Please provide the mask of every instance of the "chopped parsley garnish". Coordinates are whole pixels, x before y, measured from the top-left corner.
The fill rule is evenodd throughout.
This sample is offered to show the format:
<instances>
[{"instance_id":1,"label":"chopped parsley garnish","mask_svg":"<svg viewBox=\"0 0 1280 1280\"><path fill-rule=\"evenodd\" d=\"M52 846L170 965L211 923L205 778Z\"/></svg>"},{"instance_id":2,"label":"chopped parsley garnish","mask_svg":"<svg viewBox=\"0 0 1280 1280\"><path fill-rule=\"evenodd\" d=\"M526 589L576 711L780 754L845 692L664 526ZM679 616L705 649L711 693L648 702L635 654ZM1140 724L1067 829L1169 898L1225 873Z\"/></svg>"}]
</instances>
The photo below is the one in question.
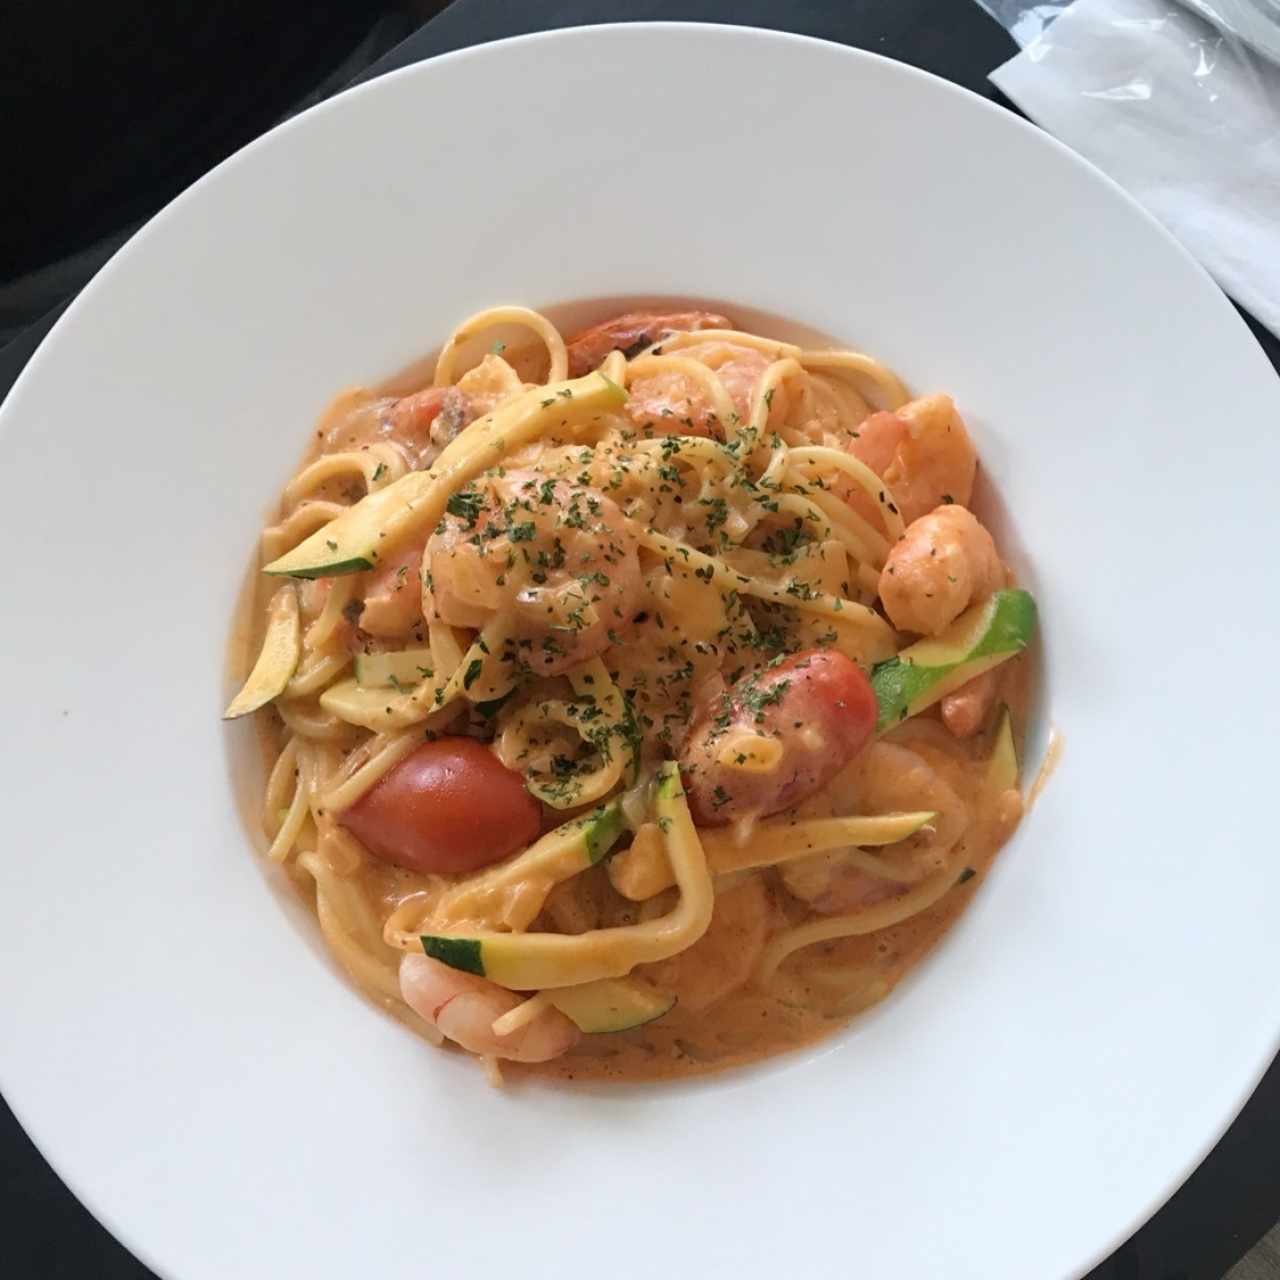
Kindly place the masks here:
<instances>
[{"instance_id":1,"label":"chopped parsley garnish","mask_svg":"<svg viewBox=\"0 0 1280 1280\"><path fill-rule=\"evenodd\" d=\"M771 531L764 540L763 549L769 554L785 561L793 560L798 550L806 541L805 535L800 519L796 519L795 525Z\"/></svg>"},{"instance_id":2,"label":"chopped parsley garnish","mask_svg":"<svg viewBox=\"0 0 1280 1280\"><path fill-rule=\"evenodd\" d=\"M475 489L465 488L452 493L445 504L447 512L465 521L468 528L474 528L484 507L484 496Z\"/></svg>"},{"instance_id":3,"label":"chopped parsley garnish","mask_svg":"<svg viewBox=\"0 0 1280 1280\"><path fill-rule=\"evenodd\" d=\"M811 601L819 595L810 584L794 578L787 583L785 590L787 594L801 601Z\"/></svg>"},{"instance_id":4,"label":"chopped parsley garnish","mask_svg":"<svg viewBox=\"0 0 1280 1280\"><path fill-rule=\"evenodd\" d=\"M514 688L506 693L494 699L474 704L474 709L484 720L492 719L502 707L516 692Z\"/></svg>"},{"instance_id":5,"label":"chopped parsley garnish","mask_svg":"<svg viewBox=\"0 0 1280 1280\"><path fill-rule=\"evenodd\" d=\"M701 499L701 504L708 508L705 518L706 525L709 532L713 533L725 524L728 514L728 503L723 497Z\"/></svg>"},{"instance_id":6,"label":"chopped parsley garnish","mask_svg":"<svg viewBox=\"0 0 1280 1280\"><path fill-rule=\"evenodd\" d=\"M786 695L792 683L789 679L778 680L772 687L765 689L760 688L754 675L748 679L744 689L739 697L739 701L753 716L757 725L765 720L765 711L768 707L778 705Z\"/></svg>"}]
</instances>

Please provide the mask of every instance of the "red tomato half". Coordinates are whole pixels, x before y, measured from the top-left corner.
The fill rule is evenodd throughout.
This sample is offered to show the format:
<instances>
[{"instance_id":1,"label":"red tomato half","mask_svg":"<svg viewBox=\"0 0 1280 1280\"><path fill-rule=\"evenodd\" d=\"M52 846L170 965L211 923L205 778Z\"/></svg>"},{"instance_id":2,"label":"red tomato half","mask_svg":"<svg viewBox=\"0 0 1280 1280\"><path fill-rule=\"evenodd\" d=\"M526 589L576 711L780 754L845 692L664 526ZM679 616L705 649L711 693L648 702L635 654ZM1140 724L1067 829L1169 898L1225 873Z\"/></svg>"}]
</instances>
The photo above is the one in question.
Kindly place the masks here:
<instances>
[{"instance_id":1,"label":"red tomato half","mask_svg":"<svg viewBox=\"0 0 1280 1280\"><path fill-rule=\"evenodd\" d=\"M540 803L525 789L522 775L505 767L485 745L467 737L446 737L423 744L338 817L338 821L356 836L373 855L411 870L430 873L465 873L500 860L533 842L540 834Z\"/></svg>"},{"instance_id":2,"label":"red tomato half","mask_svg":"<svg viewBox=\"0 0 1280 1280\"><path fill-rule=\"evenodd\" d=\"M870 741L877 719L877 701L867 678L855 663L835 650L800 652L770 668L743 677L705 712L692 728L681 755L682 774L695 824L712 827L750 816L766 816L792 807L825 786ZM720 755L728 734L739 729L777 741L781 749L775 767L761 772L744 771L722 761Z\"/></svg>"}]
</instances>

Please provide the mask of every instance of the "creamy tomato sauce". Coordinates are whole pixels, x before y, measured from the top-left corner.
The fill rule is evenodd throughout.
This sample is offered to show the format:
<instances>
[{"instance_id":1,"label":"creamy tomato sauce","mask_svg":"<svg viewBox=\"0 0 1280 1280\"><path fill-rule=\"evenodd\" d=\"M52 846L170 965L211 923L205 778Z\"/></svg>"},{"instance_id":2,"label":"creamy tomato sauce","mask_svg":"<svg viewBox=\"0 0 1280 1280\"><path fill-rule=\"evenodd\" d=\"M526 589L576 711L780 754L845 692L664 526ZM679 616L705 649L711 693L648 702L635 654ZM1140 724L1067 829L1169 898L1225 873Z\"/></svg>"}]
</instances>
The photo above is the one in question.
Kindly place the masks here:
<instances>
[{"instance_id":1,"label":"creamy tomato sauce","mask_svg":"<svg viewBox=\"0 0 1280 1280\"><path fill-rule=\"evenodd\" d=\"M584 1038L569 1054L544 1064L507 1069L566 1080L655 1081L715 1072L814 1043L846 1024L850 1018L884 998L957 921L982 884L1000 848L1012 834L1024 813L1019 789L989 790L983 786L991 744L989 734L958 745L932 716L889 737L927 755L943 769L970 806L971 823L956 851L971 875L934 907L872 935L835 940L795 954L766 991L742 982L769 935L802 917L774 875L765 874L717 895L717 914L707 935L674 963L652 975L678 994L678 1005L658 1022L621 1034ZM1029 657L1022 656L1002 668L1000 696L1011 708L1015 724L1024 724L1032 673Z\"/></svg>"},{"instance_id":2,"label":"creamy tomato sauce","mask_svg":"<svg viewBox=\"0 0 1280 1280\"><path fill-rule=\"evenodd\" d=\"M1034 608L1003 562L1000 505L975 477L979 453L949 396L911 397L889 370L812 332L734 309L688 308L633 312L565 344L551 321L511 307L466 322L440 352L377 388L342 391L325 412L262 540L266 573L253 578L229 646L240 673L263 651L238 700L265 690L255 721L267 775L260 808L269 854L311 907L334 954L363 993L427 1039L467 1050L509 1072L563 1080L657 1080L714 1072L815 1042L885 996L958 919L1023 814L1021 759L1031 691ZM601 1031L601 1008L565 1013L556 993L578 987L627 1006L634 1028ZM551 967L517 942L545 934L574 940ZM273 678L267 652L280 648L293 616L294 665ZM491 419L508 424L490 454L476 452ZM569 334L602 311L568 307ZM827 836L839 823L859 838L843 846ZM861 821L896 823L892 839Z\"/></svg>"}]
</instances>

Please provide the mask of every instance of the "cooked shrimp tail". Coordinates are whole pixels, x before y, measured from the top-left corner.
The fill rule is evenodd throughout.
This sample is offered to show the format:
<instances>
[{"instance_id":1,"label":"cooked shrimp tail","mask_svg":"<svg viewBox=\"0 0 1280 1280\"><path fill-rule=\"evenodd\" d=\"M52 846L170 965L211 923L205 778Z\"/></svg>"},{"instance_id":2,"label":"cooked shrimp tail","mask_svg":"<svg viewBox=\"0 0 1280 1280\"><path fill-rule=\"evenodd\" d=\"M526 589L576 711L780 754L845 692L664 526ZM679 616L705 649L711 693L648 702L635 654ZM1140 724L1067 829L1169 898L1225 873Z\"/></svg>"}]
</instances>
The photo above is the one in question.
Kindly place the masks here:
<instances>
[{"instance_id":1,"label":"cooked shrimp tail","mask_svg":"<svg viewBox=\"0 0 1280 1280\"><path fill-rule=\"evenodd\" d=\"M531 1063L544 1062L570 1051L580 1034L572 1022L556 1008L548 1006L508 1035L495 1034L493 1024L523 1003L525 998L480 977L459 971L425 955L406 954L400 964L400 988L406 1004L446 1038L477 1056Z\"/></svg>"}]
</instances>

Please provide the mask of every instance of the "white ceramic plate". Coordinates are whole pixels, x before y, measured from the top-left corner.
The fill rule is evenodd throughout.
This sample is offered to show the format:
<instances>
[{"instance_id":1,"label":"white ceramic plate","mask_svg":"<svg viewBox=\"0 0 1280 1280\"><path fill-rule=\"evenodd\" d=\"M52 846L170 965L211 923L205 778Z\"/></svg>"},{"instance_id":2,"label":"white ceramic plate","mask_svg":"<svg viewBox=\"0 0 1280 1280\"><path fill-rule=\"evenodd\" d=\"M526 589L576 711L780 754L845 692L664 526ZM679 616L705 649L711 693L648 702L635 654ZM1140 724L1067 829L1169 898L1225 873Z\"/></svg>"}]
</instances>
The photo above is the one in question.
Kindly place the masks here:
<instances>
[{"instance_id":1,"label":"white ceramic plate","mask_svg":"<svg viewBox=\"0 0 1280 1280\"><path fill-rule=\"evenodd\" d=\"M5 842L0 867L0 1086L45 1153L91 1210L156 1269L177 1280L430 1273L476 1277L857 1275L997 1280L1076 1276L1140 1223L1205 1153L1255 1084L1280 1032L1280 868L1274 840L1275 574L1280 388L1230 305L1185 254L1107 181L1034 129L950 85L863 53L754 30L665 26L573 30L464 52L387 77L307 113L227 162L151 223L86 290L31 363L0 416L0 539L5 567ZM232 802L250 731L221 725L226 627L261 518L331 391L395 371L481 305L641 294L707 297L796 318L877 352L919 389L949 389L961 402L1014 523L1044 619L1047 703L1067 742L1061 770L954 934L884 1006L817 1049L710 1082L595 1092L541 1086L496 1094L471 1062L429 1050L339 981L302 913L270 888Z\"/></svg>"}]
</instances>

